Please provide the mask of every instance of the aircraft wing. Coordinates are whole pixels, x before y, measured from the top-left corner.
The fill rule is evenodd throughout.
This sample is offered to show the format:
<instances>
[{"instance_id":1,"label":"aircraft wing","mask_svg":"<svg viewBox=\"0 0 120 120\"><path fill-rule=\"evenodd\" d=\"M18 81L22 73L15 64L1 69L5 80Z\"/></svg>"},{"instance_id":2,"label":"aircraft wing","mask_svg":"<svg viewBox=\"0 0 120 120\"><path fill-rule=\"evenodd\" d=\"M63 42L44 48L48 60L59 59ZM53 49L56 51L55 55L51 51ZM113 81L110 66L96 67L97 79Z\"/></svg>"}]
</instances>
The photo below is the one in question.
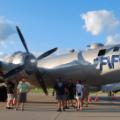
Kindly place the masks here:
<instances>
[{"instance_id":1,"label":"aircraft wing","mask_svg":"<svg viewBox=\"0 0 120 120\"><path fill-rule=\"evenodd\" d=\"M94 82L92 81L97 80L98 76L100 73L100 71L96 69L94 65L90 64L84 65L86 64L82 64L77 61L73 61L75 62L72 62L68 64L61 65L55 68L50 69L46 69L43 76L46 82L47 86L51 85L51 83L55 82L55 79L59 78L57 77L61 77L65 80L89 80L88 82L95 84L94 83ZM47 80L48 79L50 80Z\"/></svg>"},{"instance_id":2,"label":"aircraft wing","mask_svg":"<svg viewBox=\"0 0 120 120\"><path fill-rule=\"evenodd\" d=\"M114 91L112 92L120 91L120 83L115 83L111 84L103 85L101 89L102 91L107 92Z\"/></svg>"}]
</instances>

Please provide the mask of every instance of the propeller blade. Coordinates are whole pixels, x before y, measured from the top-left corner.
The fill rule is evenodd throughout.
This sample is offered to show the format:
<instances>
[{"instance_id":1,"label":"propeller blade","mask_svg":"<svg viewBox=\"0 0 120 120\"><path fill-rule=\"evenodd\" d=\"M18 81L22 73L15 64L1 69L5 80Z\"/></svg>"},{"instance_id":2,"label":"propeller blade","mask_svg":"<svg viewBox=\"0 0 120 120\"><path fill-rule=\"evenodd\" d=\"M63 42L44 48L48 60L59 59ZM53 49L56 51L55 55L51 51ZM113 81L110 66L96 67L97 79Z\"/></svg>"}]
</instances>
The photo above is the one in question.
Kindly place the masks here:
<instances>
[{"instance_id":1,"label":"propeller blade","mask_svg":"<svg viewBox=\"0 0 120 120\"><path fill-rule=\"evenodd\" d=\"M27 53L29 53L29 51L26 43L21 31L20 30L18 26L16 26L16 29L20 38L21 41Z\"/></svg>"},{"instance_id":2,"label":"propeller blade","mask_svg":"<svg viewBox=\"0 0 120 120\"><path fill-rule=\"evenodd\" d=\"M22 66L19 66L11 70L7 73L4 75L4 79L5 79L14 75L22 71L23 69L24 71L24 65L20 65Z\"/></svg>"},{"instance_id":3,"label":"propeller blade","mask_svg":"<svg viewBox=\"0 0 120 120\"><path fill-rule=\"evenodd\" d=\"M47 87L46 86L42 76L40 72L38 71L35 73L36 77L36 78L38 81L45 94L48 95Z\"/></svg>"},{"instance_id":4,"label":"propeller blade","mask_svg":"<svg viewBox=\"0 0 120 120\"><path fill-rule=\"evenodd\" d=\"M55 52L58 48L56 48L58 47L54 48L50 50L49 50L46 52L40 55L37 59L38 60L42 59L46 57Z\"/></svg>"}]
</instances>

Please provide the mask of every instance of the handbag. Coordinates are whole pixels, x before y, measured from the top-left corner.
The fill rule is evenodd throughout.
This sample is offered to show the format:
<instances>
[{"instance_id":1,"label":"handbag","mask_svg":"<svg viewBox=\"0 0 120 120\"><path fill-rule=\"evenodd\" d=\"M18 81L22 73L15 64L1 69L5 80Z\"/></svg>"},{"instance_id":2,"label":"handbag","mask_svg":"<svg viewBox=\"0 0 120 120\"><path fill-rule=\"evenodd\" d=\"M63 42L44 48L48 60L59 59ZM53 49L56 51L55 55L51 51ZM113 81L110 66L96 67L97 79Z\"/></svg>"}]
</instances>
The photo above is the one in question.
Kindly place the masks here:
<instances>
[{"instance_id":1,"label":"handbag","mask_svg":"<svg viewBox=\"0 0 120 120\"><path fill-rule=\"evenodd\" d=\"M14 105L16 105L17 101L16 102L16 98L13 98L12 103Z\"/></svg>"}]
</instances>

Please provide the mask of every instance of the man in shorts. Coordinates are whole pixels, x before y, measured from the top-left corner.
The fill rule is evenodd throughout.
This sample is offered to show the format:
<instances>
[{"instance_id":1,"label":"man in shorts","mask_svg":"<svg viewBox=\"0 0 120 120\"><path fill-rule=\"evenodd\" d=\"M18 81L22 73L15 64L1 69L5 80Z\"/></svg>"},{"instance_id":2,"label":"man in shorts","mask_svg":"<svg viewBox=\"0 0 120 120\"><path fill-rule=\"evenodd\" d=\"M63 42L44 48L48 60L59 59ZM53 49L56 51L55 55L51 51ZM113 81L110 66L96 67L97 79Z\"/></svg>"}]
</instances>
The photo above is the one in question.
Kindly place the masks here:
<instances>
[{"instance_id":1,"label":"man in shorts","mask_svg":"<svg viewBox=\"0 0 120 120\"><path fill-rule=\"evenodd\" d=\"M63 109L64 111L64 106L65 92L65 87L64 83L61 78L58 78L56 81L56 82L54 86L54 90L56 93L56 98L58 101L58 110L56 111L61 111Z\"/></svg>"},{"instance_id":2,"label":"man in shorts","mask_svg":"<svg viewBox=\"0 0 120 120\"><path fill-rule=\"evenodd\" d=\"M16 100L18 100L17 103L16 109L17 111L19 106L21 103L21 109L23 112L24 108L24 104L26 101L28 91L29 93L30 87L30 83L29 85L26 78L22 78L19 83L17 87L17 89L18 99Z\"/></svg>"}]
</instances>

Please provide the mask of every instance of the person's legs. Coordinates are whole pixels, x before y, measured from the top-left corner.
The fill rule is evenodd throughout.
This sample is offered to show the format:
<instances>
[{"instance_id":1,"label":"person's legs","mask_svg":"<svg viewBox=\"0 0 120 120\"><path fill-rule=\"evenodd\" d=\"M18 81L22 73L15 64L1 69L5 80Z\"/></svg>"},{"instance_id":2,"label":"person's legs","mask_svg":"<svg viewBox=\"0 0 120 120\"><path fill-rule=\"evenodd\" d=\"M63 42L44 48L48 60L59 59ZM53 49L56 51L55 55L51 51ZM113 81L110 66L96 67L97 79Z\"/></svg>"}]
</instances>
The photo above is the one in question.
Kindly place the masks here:
<instances>
[{"instance_id":1,"label":"person's legs","mask_svg":"<svg viewBox=\"0 0 120 120\"><path fill-rule=\"evenodd\" d=\"M68 106L74 107L74 97L71 97L69 100L68 104L70 105Z\"/></svg>"},{"instance_id":2,"label":"person's legs","mask_svg":"<svg viewBox=\"0 0 120 120\"><path fill-rule=\"evenodd\" d=\"M75 107L74 103L74 99L71 100L72 107Z\"/></svg>"},{"instance_id":3,"label":"person's legs","mask_svg":"<svg viewBox=\"0 0 120 120\"><path fill-rule=\"evenodd\" d=\"M19 105L22 112L24 110L24 106L25 102L22 100L17 102L16 111L17 109L18 111Z\"/></svg>"},{"instance_id":4,"label":"person's legs","mask_svg":"<svg viewBox=\"0 0 120 120\"><path fill-rule=\"evenodd\" d=\"M65 110L67 107L67 99L66 98L62 100L62 105Z\"/></svg>"},{"instance_id":5,"label":"person's legs","mask_svg":"<svg viewBox=\"0 0 120 120\"><path fill-rule=\"evenodd\" d=\"M11 99L8 99L6 104L6 108L10 108Z\"/></svg>"},{"instance_id":6,"label":"person's legs","mask_svg":"<svg viewBox=\"0 0 120 120\"><path fill-rule=\"evenodd\" d=\"M24 103L25 102L21 101L17 103L16 109L17 111L20 105L22 106L20 108L22 112L24 109Z\"/></svg>"},{"instance_id":7,"label":"person's legs","mask_svg":"<svg viewBox=\"0 0 120 120\"><path fill-rule=\"evenodd\" d=\"M82 99L80 97L79 102L80 110L82 110L83 104Z\"/></svg>"},{"instance_id":8,"label":"person's legs","mask_svg":"<svg viewBox=\"0 0 120 120\"><path fill-rule=\"evenodd\" d=\"M64 104L62 100L60 100L60 110L62 110L63 104Z\"/></svg>"},{"instance_id":9,"label":"person's legs","mask_svg":"<svg viewBox=\"0 0 120 120\"><path fill-rule=\"evenodd\" d=\"M57 95L56 93L56 98L58 102L58 107L57 111L61 111L61 100L60 102L61 98L60 100L60 95Z\"/></svg>"},{"instance_id":10,"label":"person's legs","mask_svg":"<svg viewBox=\"0 0 120 120\"><path fill-rule=\"evenodd\" d=\"M66 104L66 100L62 99L61 102L61 109L64 110L65 110Z\"/></svg>"},{"instance_id":11,"label":"person's legs","mask_svg":"<svg viewBox=\"0 0 120 120\"><path fill-rule=\"evenodd\" d=\"M21 97L21 93L19 93L19 96L18 94L17 99L16 109L17 111L22 101Z\"/></svg>"},{"instance_id":12,"label":"person's legs","mask_svg":"<svg viewBox=\"0 0 120 120\"><path fill-rule=\"evenodd\" d=\"M27 98L27 93L22 93L22 99L21 110L23 111L24 110L24 106Z\"/></svg>"},{"instance_id":13,"label":"person's legs","mask_svg":"<svg viewBox=\"0 0 120 120\"><path fill-rule=\"evenodd\" d=\"M13 95L12 94L8 94L7 96L7 100L6 107L7 109L11 109L13 106L12 107L13 103L12 105Z\"/></svg>"},{"instance_id":14,"label":"person's legs","mask_svg":"<svg viewBox=\"0 0 120 120\"><path fill-rule=\"evenodd\" d=\"M86 98L84 99L85 105L85 107L88 107L88 98Z\"/></svg>"},{"instance_id":15,"label":"person's legs","mask_svg":"<svg viewBox=\"0 0 120 120\"><path fill-rule=\"evenodd\" d=\"M23 112L24 108L24 102L22 102L21 105L21 109Z\"/></svg>"},{"instance_id":16,"label":"person's legs","mask_svg":"<svg viewBox=\"0 0 120 120\"><path fill-rule=\"evenodd\" d=\"M75 108L77 108L77 99L75 98L74 100Z\"/></svg>"},{"instance_id":17,"label":"person's legs","mask_svg":"<svg viewBox=\"0 0 120 120\"><path fill-rule=\"evenodd\" d=\"M16 105L16 110L18 110L20 104L19 100Z\"/></svg>"},{"instance_id":18,"label":"person's legs","mask_svg":"<svg viewBox=\"0 0 120 120\"><path fill-rule=\"evenodd\" d=\"M79 97L80 105L80 110L82 110L83 106L83 101L84 97L83 99L84 96L82 92L81 91L81 96Z\"/></svg>"},{"instance_id":19,"label":"person's legs","mask_svg":"<svg viewBox=\"0 0 120 120\"><path fill-rule=\"evenodd\" d=\"M58 98L58 110L56 111L61 111L61 102Z\"/></svg>"},{"instance_id":20,"label":"person's legs","mask_svg":"<svg viewBox=\"0 0 120 120\"><path fill-rule=\"evenodd\" d=\"M80 102L78 96L77 99L77 103L76 101L77 107L78 110L80 106Z\"/></svg>"}]
</instances>

